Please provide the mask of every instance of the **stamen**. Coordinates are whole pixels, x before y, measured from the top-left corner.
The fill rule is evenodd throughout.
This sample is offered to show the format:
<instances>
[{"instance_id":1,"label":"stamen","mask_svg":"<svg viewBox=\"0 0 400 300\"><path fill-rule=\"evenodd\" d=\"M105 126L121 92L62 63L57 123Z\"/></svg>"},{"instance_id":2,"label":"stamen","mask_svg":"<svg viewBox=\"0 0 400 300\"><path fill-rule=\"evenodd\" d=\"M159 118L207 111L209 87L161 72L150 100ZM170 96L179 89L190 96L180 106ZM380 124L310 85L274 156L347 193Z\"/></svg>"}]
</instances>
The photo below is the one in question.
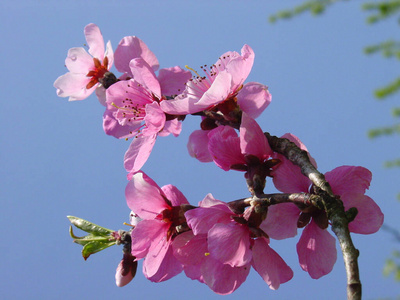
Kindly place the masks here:
<instances>
[{"instance_id":1,"label":"stamen","mask_svg":"<svg viewBox=\"0 0 400 300\"><path fill-rule=\"evenodd\" d=\"M185 69L186 68L190 70L195 73L198 77L198 78L202 78L201 77L198 73L197 71L196 71L192 68L187 65L185 65Z\"/></svg>"}]
</instances>

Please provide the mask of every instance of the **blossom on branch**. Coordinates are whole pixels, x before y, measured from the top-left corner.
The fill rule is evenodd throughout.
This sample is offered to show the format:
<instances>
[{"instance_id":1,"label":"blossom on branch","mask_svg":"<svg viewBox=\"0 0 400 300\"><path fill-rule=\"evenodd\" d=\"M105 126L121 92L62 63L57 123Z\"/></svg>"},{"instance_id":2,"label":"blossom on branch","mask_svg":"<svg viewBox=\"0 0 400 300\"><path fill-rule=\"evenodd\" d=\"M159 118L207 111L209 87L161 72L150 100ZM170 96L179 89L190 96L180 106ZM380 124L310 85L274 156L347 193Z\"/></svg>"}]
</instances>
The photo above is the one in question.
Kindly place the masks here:
<instances>
[{"instance_id":1,"label":"blossom on branch","mask_svg":"<svg viewBox=\"0 0 400 300\"><path fill-rule=\"evenodd\" d=\"M199 207L185 212L187 223L194 233L187 232L178 237L174 243L174 254L183 262L185 273L190 277L205 283L215 292L221 294L228 294L234 292L245 280L252 265L271 289L277 289L281 283L289 281L293 277L293 272L276 252L270 248L268 235L258 227L265 216L264 211L260 214L255 212L252 207L248 208L243 215L238 215L232 212L226 203L214 199L210 193L204 200L199 203Z\"/></svg>"},{"instance_id":2,"label":"blossom on branch","mask_svg":"<svg viewBox=\"0 0 400 300\"><path fill-rule=\"evenodd\" d=\"M271 98L267 87L261 84L252 82L245 84L244 83L250 72L254 61L254 53L250 46L244 45L240 54L236 52L232 51L224 53L215 64L209 67L205 66L201 67L206 76L200 76L196 71L196 76L187 82L185 91L180 95L171 100L165 101L161 104L162 109L167 113L175 115L184 115L196 113L206 110L221 111L227 119L236 120L241 115L238 115L240 109L245 111L254 118L258 117L265 108L269 105Z\"/></svg>"},{"instance_id":3,"label":"blossom on branch","mask_svg":"<svg viewBox=\"0 0 400 300\"><path fill-rule=\"evenodd\" d=\"M214 162L221 168L226 171L232 169L246 172L245 175L250 191L255 192L262 193L265 185L265 178L270 175L270 169L279 162L271 159L273 153L269 145L267 140L257 122L246 113L243 112L238 136L235 130L229 126L220 126L212 130L208 134L209 141L208 144L208 149Z\"/></svg>"},{"instance_id":4,"label":"blossom on branch","mask_svg":"<svg viewBox=\"0 0 400 300\"><path fill-rule=\"evenodd\" d=\"M102 82L109 72L114 60L113 52L110 41L108 42L105 49L102 35L97 25L93 24L89 24L84 28L84 32L88 47L88 53L83 47L75 48L71 48L68 53L65 64L69 72L61 76L54 82L54 86L57 90L57 95L61 97L69 97L69 101L78 100L82 100L90 96L95 89L100 99L104 99L104 94L105 90L102 86Z\"/></svg>"},{"instance_id":5,"label":"blossom on branch","mask_svg":"<svg viewBox=\"0 0 400 300\"><path fill-rule=\"evenodd\" d=\"M143 172L139 172L133 175L126 188L125 194L129 208L137 214L142 220L137 223L131 234L132 241L131 254L138 259L144 258L143 267L143 274L150 280L154 282L159 282L167 280L180 273L183 268L182 264L175 258L171 245L174 239L180 233L178 229L185 230L187 226L185 221L184 212L191 207L185 197L175 186L167 185L161 188Z\"/></svg>"},{"instance_id":6,"label":"blossom on branch","mask_svg":"<svg viewBox=\"0 0 400 300\"><path fill-rule=\"evenodd\" d=\"M316 279L329 273L332 269L337 257L335 239L327 230L329 223L326 212L315 207L300 207L293 204L278 204L270 207L268 217L260 227L268 231L271 238L280 239L295 235L297 228L305 228L297 245L297 251L302 269L308 272L312 278ZM369 187L372 176L370 171L364 167L346 166L341 166L325 174L325 178L330 185L334 194L338 196L343 203L345 210L356 207L358 212L354 220L349 223L350 232L365 234L372 234L379 230L383 222L383 215L379 207L370 197L366 196L365 192ZM301 173L300 167L295 165L280 154L273 155L282 162L272 171L274 186L283 193L297 193L301 192L314 193L312 182ZM282 138L287 138L303 150L307 150L298 138L290 134L286 134ZM315 161L309 156L312 163L316 166Z\"/></svg>"},{"instance_id":7,"label":"blossom on branch","mask_svg":"<svg viewBox=\"0 0 400 300\"><path fill-rule=\"evenodd\" d=\"M134 79L120 81L112 85L107 91L107 108L103 117L103 127L106 133L117 138L123 138L127 139L135 137L125 155L124 165L130 176L141 169L148 158L158 135L165 136L171 133L175 136L178 136L181 130L181 123L178 117L169 115L162 111L159 104L174 93L178 92L180 86L184 86L185 81L190 77L190 73L178 67L169 68L160 70L158 79L152 68L142 57L131 59L129 64L130 68L130 73Z\"/></svg>"}]
</instances>

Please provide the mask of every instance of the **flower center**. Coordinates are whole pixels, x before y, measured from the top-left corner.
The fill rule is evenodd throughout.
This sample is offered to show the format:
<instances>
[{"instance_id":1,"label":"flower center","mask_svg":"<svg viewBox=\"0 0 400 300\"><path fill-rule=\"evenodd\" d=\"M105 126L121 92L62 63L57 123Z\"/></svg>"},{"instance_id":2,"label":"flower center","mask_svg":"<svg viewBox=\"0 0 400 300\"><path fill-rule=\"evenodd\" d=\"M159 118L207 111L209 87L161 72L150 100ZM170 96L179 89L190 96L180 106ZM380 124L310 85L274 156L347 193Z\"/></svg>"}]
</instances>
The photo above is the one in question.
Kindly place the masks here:
<instances>
[{"instance_id":1,"label":"flower center","mask_svg":"<svg viewBox=\"0 0 400 300\"><path fill-rule=\"evenodd\" d=\"M108 72L108 57L104 57L103 64L101 64L100 60L96 58L93 58L95 69L88 72L87 77L91 77L91 79L87 85L86 84L86 89L88 89L92 88L95 84L99 83L99 80L104 77L105 73Z\"/></svg>"}]
</instances>

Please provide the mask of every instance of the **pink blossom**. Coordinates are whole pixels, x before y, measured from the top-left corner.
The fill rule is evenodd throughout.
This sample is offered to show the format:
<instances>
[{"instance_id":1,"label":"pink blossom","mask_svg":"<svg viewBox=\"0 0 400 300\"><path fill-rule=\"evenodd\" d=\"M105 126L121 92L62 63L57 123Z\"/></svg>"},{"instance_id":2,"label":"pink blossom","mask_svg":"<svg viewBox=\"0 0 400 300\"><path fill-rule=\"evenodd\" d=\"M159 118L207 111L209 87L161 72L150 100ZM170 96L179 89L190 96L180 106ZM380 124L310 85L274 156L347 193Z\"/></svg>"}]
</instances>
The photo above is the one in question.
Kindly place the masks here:
<instances>
[{"instance_id":1,"label":"pink blossom","mask_svg":"<svg viewBox=\"0 0 400 300\"><path fill-rule=\"evenodd\" d=\"M78 100L82 100L88 97L96 88L96 92L101 99L103 98L101 94L104 94L104 89L101 85L102 80L113 64L114 57L110 42L108 42L105 49L102 35L97 25L93 24L89 24L85 27L84 32L89 49L88 50L88 54L84 48L71 48L68 53L65 64L69 71L69 72L61 76L54 82L54 86L57 90L57 95L61 97L69 97L69 101Z\"/></svg>"},{"instance_id":2,"label":"pink blossom","mask_svg":"<svg viewBox=\"0 0 400 300\"><path fill-rule=\"evenodd\" d=\"M233 169L241 170L243 171L248 170L250 165L262 164L268 161L272 154L270 147L267 140L258 124L247 113L243 112L240 127L240 137L232 127L228 126L219 126L211 130L202 130L194 131L190 137L188 145L189 153L203 162L213 160L221 168L226 171Z\"/></svg>"},{"instance_id":3,"label":"pink blossom","mask_svg":"<svg viewBox=\"0 0 400 300\"><path fill-rule=\"evenodd\" d=\"M258 117L261 113L270 103L271 97L266 86L254 82L243 84L251 70L254 60L254 52L248 45L244 45L240 54L236 52L227 52L220 57L216 63L212 65L209 69L205 66L201 67L205 74L202 78L196 71L196 76L187 83L185 91L172 100L165 101L161 104L162 110L170 114L179 115L190 114L214 108L217 105L232 101L254 118Z\"/></svg>"},{"instance_id":4,"label":"pink blossom","mask_svg":"<svg viewBox=\"0 0 400 300\"><path fill-rule=\"evenodd\" d=\"M208 149L211 156L215 163L221 168L226 171L232 169L246 172L245 177L250 190L253 193L262 192L265 185L265 178L270 175L270 168L276 164L277 160L270 160L273 153L261 129L254 119L243 112L240 128L240 135L238 136L235 130L229 126L220 126L212 130L208 134Z\"/></svg>"},{"instance_id":5,"label":"pink blossom","mask_svg":"<svg viewBox=\"0 0 400 300\"><path fill-rule=\"evenodd\" d=\"M187 223L195 236L191 238L189 233L185 233L186 236L178 237L177 243L181 246L175 252L177 257L186 265L195 265L200 270L197 274L191 269L194 279L202 280L215 292L225 294L233 292L246 278L251 265L256 270L272 289L277 289L281 283L286 282L292 278L293 272L276 252L270 248L268 236L258 228L252 217L245 212L245 215L237 215L231 211L226 203L216 200L209 194L199 205L201 207L190 210L185 213ZM207 247L198 245L199 241L207 243ZM197 247L190 246L193 242ZM181 239L187 238L186 242Z\"/></svg>"},{"instance_id":6,"label":"pink blossom","mask_svg":"<svg viewBox=\"0 0 400 300\"><path fill-rule=\"evenodd\" d=\"M132 243L131 254L138 259L144 258L143 268L143 272L148 279L155 282L165 281L178 274L182 271L182 264L175 258L171 244L174 239L178 234L177 228L181 225L185 224L184 211L184 207L189 204L184 196L176 187L169 185L159 188L157 184L141 171L133 175L126 188L125 192L128 206L133 211L142 219L135 227L131 233Z\"/></svg>"},{"instance_id":7,"label":"pink blossom","mask_svg":"<svg viewBox=\"0 0 400 300\"><path fill-rule=\"evenodd\" d=\"M183 265L186 276L192 279L206 284L216 293L224 295L232 293L245 281L250 270L250 266L233 267L227 264L224 264L211 256L207 247L207 234L202 234L194 235L192 231L188 231L177 236L173 243L174 254Z\"/></svg>"},{"instance_id":8,"label":"pink blossom","mask_svg":"<svg viewBox=\"0 0 400 300\"><path fill-rule=\"evenodd\" d=\"M249 116L243 111L239 138L236 132L231 126L220 126L213 130L208 134L209 138L208 148L216 164L223 169L227 171L233 167L238 167L241 165L247 165L254 164L257 159L260 164L269 159L272 155L272 151L267 140L258 124Z\"/></svg>"},{"instance_id":9,"label":"pink blossom","mask_svg":"<svg viewBox=\"0 0 400 300\"><path fill-rule=\"evenodd\" d=\"M297 246L297 250L301 267L309 273L311 277L316 279L329 273L332 269L337 257L334 237L327 230L328 220L324 211L312 208L302 211L292 204L280 204L271 207L266 221L260 227L268 232L271 238L279 239L294 235L298 227L305 227ZM346 166L341 166L325 174L325 178L329 182L334 194L339 196L343 203L346 210L352 207L357 208L358 212L357 216L349 225L349 230L354 233L369 234L378 231L383 222L383 215L380 209L372 199L364 194L369 185L372 178L370 171L362 167ZM281 162L273 172L273 181L277 189L285 193L294 193L301 192L312 193L311 182L308 178L301 174L300 168L294 165L281 155L275 154ZM289 134L282 136L297 144L301 149L307 150L298 138ZM316 166L315 161L310 157L312 163Z\"/></svg>"},{"instance_id":10,"label":"pink blossom","mask_svg":"<svg viewBox=\"0 0 400 300\"><path fill-rule=\"evenodd\" d=\"M167 115L160 109L160 103L168 96L163 93L171 93L178 92L178 87L183 85L186 80L190 77L190 73L177 67L160 70L160 79L157 77L152 68L143 58L139 57L131 60L129 64L130 68L130 73L134 79L120 81L114 84L107 89L107 108L103 117L103 127L106 133L115 137L128 139L136 136L125 155L124 165L130 176L139 170L147 160L155 143L157 135L165 136L171 133L175 136L178 136L181 130L181 122L174 116Z\"/></svg>"}]
</instances>

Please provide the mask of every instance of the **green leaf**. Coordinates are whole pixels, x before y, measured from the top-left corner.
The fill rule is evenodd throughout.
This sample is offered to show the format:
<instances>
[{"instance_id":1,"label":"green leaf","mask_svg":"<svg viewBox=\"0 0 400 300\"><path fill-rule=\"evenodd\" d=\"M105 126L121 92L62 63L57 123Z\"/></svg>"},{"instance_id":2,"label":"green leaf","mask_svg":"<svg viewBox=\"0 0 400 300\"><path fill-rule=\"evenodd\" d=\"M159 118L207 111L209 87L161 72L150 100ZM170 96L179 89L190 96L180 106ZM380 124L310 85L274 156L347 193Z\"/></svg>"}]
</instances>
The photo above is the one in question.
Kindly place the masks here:
<instances>
[{"instance_id":1,"label":"green leaf","mask_svg":"<svg viewBox=\"0 0 400 300\"><path fill-rule=\"evenodd\" d=\"M99 242L110 242L111 240L115 240L112 236L108 235L107 236L103 236L91 234L87 235L83 237L79 237L74 235L72 228L72 226L70 226L70 231L69 229L70 235L74 240L73 239L74 242L83 246L89 243L94 241Z\"/></svg>"},{"instance_id":2,"label":"green leaf","mask_svg":"<svg viewBox=\"0 0 400 300\"><path fill-rule=\"evenodd\" d=\"M82 250L82 255L85 260L92 254L96 253L105 249L111 246L116 244L116 242L114 241L105 242L97 241L92 241L86 244L85 244Z\"/></svg>"},{"instance_id":3,"label":"green leaf","mask_svg":"<svg viewBox=\"0 0 400 300\"><path fill-rule=\"evenodd\" d=\"M392 116L395 117L400 117L400 107L396 107L392 109Z\"/></svg>"},{"instance_id":4,"label":"green leaf","mask_svg":"<svg viewBox=\"0 0 400 300\"><path fill-rule=\"evenodd\" d=\"M91 233L95 235L99 235L103 236L111 234L115 230L108 229L80 218L72 216L67 216L67 217L73 225L74 225L78 228L86 232Z\"/></svg>"},{"instance_id":5,"label":"green leaf","mask_svg":"<svg viewBox=\"0 0 400 300\"><path fill-rule=\"evenodd\" d=\"M384 166L387 168L400 167L400 159L395 159L397 160L387 161L385 162Z\"/></svg>"}]
</instances>

